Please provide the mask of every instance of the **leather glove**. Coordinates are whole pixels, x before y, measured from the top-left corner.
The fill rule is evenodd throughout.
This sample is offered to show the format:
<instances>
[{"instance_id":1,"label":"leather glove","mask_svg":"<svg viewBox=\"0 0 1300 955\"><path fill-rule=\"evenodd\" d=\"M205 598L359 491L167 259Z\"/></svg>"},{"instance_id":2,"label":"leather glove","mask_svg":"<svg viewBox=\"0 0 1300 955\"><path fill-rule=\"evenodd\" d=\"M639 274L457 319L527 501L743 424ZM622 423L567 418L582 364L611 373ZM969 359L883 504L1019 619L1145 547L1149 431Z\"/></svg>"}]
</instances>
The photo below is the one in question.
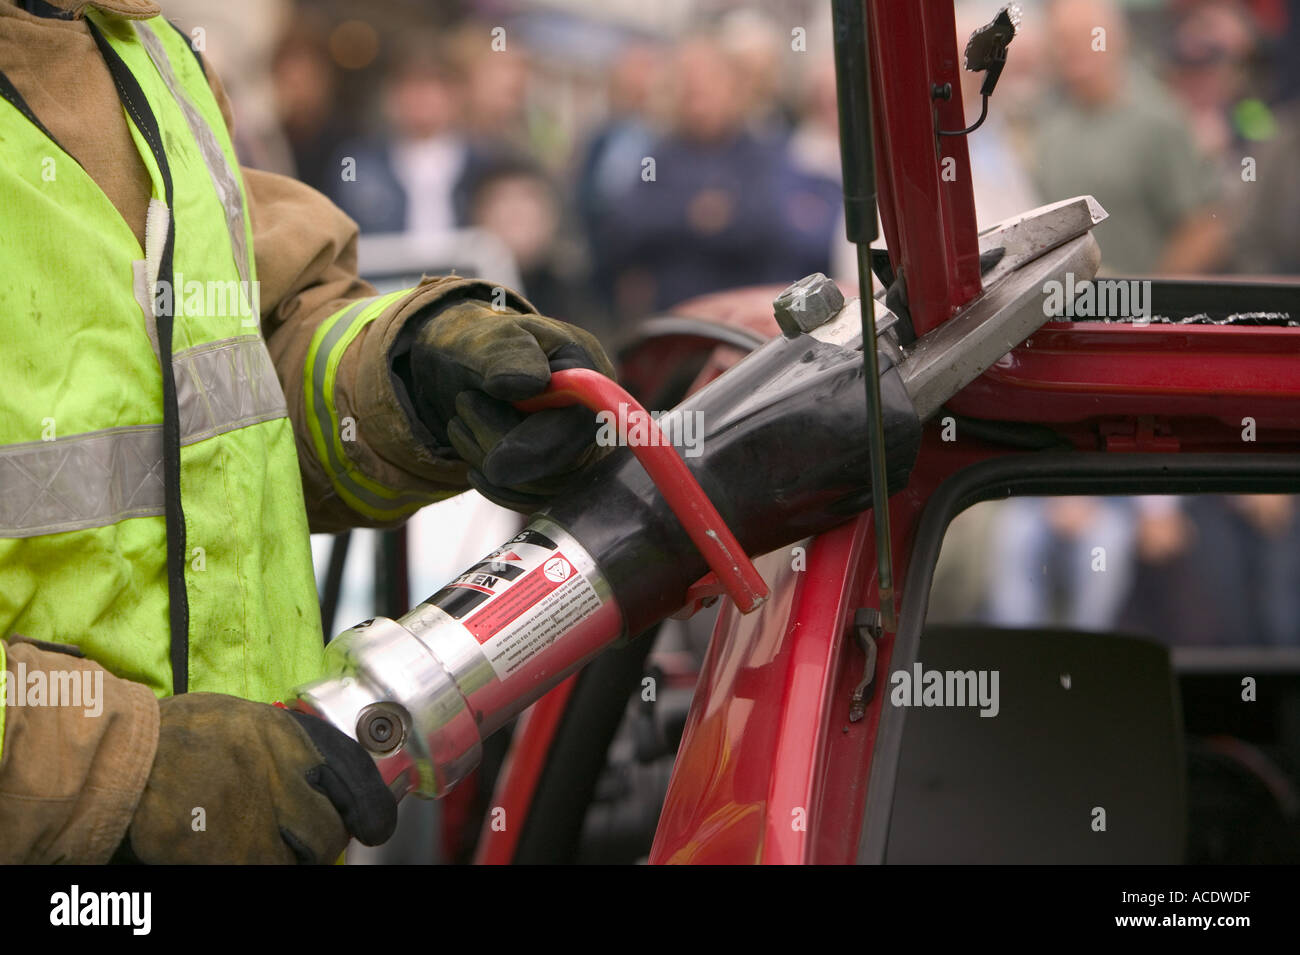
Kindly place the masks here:
<instances>
[{"instance_id":1,"label":"leather glove","mask_svg":"<svg viewBox=\"0 0 1300 955\"><path fill-rule=\"evenodd\" d=\"M464 300L437 313L419 330L410 352L408 389L417 416L444 448L450 447L470 466L469 481L484 496L503 506L526 512L535 510L556 494L573 486L608 449L595 446L596 422L594 413L579 406L523 414L510 404L543 392L553 371L582 367L614 377L613 366L595 337L579 327L538 315L495 309L480 300Z\"/></svg>"},{"instance_id":2,"label":"leather glove","mask_svg":"<svg viewBox=\"0 0 1300 955\"><path fill-rule=\"evenodd\" d=\"M371 757L354 741L323 720L297 712L221 694L191 693L161 700L159 740L152 770L124 839L112 861L157 864L232 863L281 863L322 864L335 862L352 834L369 846L391 838L397 819L396 801L384 783ZM203 827L195 826L202 809Z\"/></svg>"}]
</instances>

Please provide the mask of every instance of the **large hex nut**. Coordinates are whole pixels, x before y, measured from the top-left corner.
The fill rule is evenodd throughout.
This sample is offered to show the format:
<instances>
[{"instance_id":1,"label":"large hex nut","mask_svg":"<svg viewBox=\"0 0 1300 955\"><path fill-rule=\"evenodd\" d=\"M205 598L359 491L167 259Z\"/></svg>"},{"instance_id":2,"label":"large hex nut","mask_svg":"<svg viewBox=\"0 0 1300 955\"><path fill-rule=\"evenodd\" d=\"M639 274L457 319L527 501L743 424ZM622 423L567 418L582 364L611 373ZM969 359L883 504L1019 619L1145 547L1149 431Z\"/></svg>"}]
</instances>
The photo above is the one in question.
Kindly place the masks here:
<instances>
[{"instance_id":1,"label":"large hex nut","mask_svg":"<svg viewBox=\"0 0 1300 955\"><path fill-rule=\"evenodd\" d=\"M785 335L792 338L803 332L811 332L831 319L844 307L845 298L834 282L822 273L814 273L790 285L774 301L774 313L779 326Z\"/></svg>"}]
</instances>

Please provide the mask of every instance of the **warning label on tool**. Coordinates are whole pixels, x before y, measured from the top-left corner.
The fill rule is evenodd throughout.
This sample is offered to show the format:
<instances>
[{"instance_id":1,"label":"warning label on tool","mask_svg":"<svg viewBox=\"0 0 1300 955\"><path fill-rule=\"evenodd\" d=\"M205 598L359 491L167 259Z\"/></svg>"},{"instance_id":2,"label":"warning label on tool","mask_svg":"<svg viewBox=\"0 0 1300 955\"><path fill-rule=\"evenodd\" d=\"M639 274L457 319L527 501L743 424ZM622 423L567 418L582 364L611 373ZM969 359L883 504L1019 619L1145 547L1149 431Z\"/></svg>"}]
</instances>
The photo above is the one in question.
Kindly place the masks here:
<instances>
[{"instance_id":1,"label":"warning label on tool","mask_svg":"<svg viewBox=\"0 0 1300 955\"><path fill-rule=\"evenodd\" d=\"M459 621L480 644L498 678L508 678L555 639L600 608L601 600L586 574L547 537L529 528L447 585L430 600ZM590 564L589 557L574 555L581 563Z\"/></svg>"}]
</instances>

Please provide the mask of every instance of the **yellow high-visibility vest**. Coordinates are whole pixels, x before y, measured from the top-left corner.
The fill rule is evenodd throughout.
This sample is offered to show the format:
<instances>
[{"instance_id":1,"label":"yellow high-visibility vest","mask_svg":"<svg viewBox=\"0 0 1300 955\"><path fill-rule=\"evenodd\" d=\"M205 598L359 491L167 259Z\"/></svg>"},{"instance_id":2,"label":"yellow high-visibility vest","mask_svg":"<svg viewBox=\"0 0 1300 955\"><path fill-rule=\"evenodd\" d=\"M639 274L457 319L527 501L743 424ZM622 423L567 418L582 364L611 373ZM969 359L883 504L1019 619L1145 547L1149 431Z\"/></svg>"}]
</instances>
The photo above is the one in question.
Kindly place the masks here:
<instances>
[{"instance_id":1,"label":"yellow high-visibility vest","mask_svg":"<svg viewBox=\"0 0 1300 955\"><path fill-rule=\"evenodd\" d=\"M217 103L187 39L161 18L137 22L90 10L87 21L118 86L132 135L153 183L145 249L99 186L50 136L11 85L0 76L0 357L0 633L75 645L118 676L148 684L160 697L182 689L216 691L269 702L319 675L323 644L297 451L284 393L260 333L251 233L240 170ZM323 375L337 365L337 354L314 348ZM175 402L169 417L163 374L173 375ZM321 420L333 414L332 397L322 392ZM372 319L384 303L374 299L360 308ZM364 318L353 308L347 326Z\"/></svg>"}]
</instances>

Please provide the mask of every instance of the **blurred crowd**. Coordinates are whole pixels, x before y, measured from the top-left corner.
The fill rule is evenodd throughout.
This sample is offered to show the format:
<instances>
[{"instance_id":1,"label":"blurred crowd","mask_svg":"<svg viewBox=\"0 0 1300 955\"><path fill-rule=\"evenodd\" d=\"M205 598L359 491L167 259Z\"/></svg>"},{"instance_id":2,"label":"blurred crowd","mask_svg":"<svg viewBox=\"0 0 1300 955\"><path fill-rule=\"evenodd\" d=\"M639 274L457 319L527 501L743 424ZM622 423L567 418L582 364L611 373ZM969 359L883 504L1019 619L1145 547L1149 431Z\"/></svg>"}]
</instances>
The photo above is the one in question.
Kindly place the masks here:
<instances>
[{"instance_id":1,"label":"blurred crowd","mask_svg":"<svg viewBox=\"0 0 1300 955\"><path fill-rule=\"evenodd\" d=\"M168 11L187 30L203 24L208 48L235 106L238 146L245 163L295 176L330 196L359 223L364 236L491 236L515 263L521 289L542 312L583 325L614 347L639 320L705 293L754 284L782 285L817 270L853 283L853 252L843 236L835 81L828 4L822 0L680 0L649 5L631 0L298 0L230 0L217 9L196 0L169 0ZM1061 198L1092 193L1112 215L1097 231L1106 274L1297 274L1300 263L1300 0L1020 0L1025 16L983 126L967 137L980 227ZM975 617L1003 625L1129 626L1182 642L1300 645L1300 520L1293 498L1025 499L974 508L956 522L945 552L979 551L941 564L935 617ZM958 44L997 12L1001 0L956 0ZM967 119L980 114L979 75L963 74Z\"/></svg>"},{"instance_id":2,"label":"blurred crowd","mask_svg":"<svg viewBox=\"0 0 1300 955\"><path fill-rule=\"evenodd\" d=\"M936 575L929 618L933 622L982 622L1007 627L1059 627L1095 631L1117 630L1145 634L1172 645L1300 648L1300 508L1294 495L1265 495L1113 498L1080 497L1022 498L978 505L958 516L950 528Z\"/></svg>"},{"instance_id":3,"label":"blurred crowd","mask_svg":"<svg viewBox=\"0 0 1300 955\"><path fill-rule=\"evenodd\" d=\"M514 257L525 292L540 309L617 340L637 320L703 293L749 284L783 284L816 270L851 280L853 255L842 236L835 88L828 4L814 0L740 3L681 0L658 9L617 0L516 3L499 0L258 2L231 0L224 15L195 0L172 0L168 11L184 25L209 24L208 49L235 103L239 149L247 163L296 176L330 196L370 234L431 235L476 228L494 234ZM1023 0L1024 21L984 125L969 138L979 222L983 227L1047 201L1092 192L1113 215L1098 233L1108 273L1292 273L1300 266L1300 177L1293 173L1300 140L1300 0ZM998 11L995 0L957 0L958 42ZM967 73L967 115L979 114L978 76Z\"/></svg>"}]
</instances>

